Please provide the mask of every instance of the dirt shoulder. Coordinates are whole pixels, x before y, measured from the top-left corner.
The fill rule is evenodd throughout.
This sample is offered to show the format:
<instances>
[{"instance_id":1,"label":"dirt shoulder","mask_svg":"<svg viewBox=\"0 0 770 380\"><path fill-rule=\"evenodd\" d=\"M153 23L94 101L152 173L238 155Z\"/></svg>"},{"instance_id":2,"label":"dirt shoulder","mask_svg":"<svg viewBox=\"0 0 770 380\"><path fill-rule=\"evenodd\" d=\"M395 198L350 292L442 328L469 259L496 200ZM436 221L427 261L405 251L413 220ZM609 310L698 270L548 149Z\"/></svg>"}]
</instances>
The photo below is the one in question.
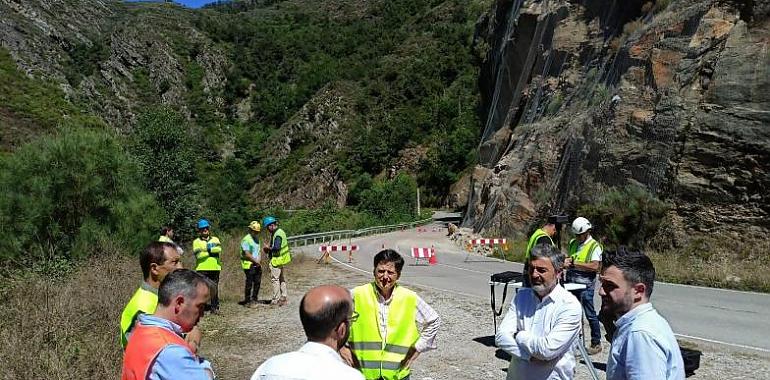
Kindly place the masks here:
<instances>
[{"instance_id":1,"label":"dirt shoulder","mask_svg":"<svg viewBox=\"0 0 770 380\"><path fill-rule=\"evenodd\" d=\"M248 379L257 367L269 357L298 349L305 341L298 313L299 300L304 293L313 286L332 283L351 288L371 280L371 275L353 271L339 264L317 265L313 259L298 257L286 271L290 297L288 306L278 307L259 305L253 308L246 308L236 304L237 293L225 294L220 316L206 316L202 322L204 340L201 353L212 361L220 379ZM493 328L489 300L450 293L406 284L434 307L441 316L443 323L438 339L439 349L425 354L415 362L412 378L417 380L440 379L504 379L508 363L504 354L493 347ZM770 378L770 353L761 352L691 340L686 345L703 351L700 368L691 379L704 379L715 380L745 378ZM271 289L269 278L265 272L260 294L262 299L270 298ZM604 352L591 358L603 369L609 347L605 342ZM579 364L576 379L590 379L586 366ZM604 379L604 372L599 370L600 377ZM244 281L241 273L237 281Z\"/></svg>"}]
</instances>

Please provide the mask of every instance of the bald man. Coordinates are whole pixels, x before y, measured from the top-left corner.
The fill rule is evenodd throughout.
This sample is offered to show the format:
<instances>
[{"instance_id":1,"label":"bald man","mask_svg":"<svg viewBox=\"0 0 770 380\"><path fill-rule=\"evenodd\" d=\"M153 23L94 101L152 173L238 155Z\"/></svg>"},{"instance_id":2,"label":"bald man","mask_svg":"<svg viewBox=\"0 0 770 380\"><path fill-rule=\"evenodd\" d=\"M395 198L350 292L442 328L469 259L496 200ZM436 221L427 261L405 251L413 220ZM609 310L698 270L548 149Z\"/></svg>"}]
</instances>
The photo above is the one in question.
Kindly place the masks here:
<instances>
[{"instance_id":1,"label":"bald man","mask_svg":"<svg viewBox=\"0 0 770 380\"><path fill-rule=\"evenodd\" d=\"M314 288L307 292L300 302L300 319L308 340L298 351L278 355L269 359L258 368L250 380L275 380L282 379L315 380L333 379L346 380L364 380L363 374L346 364L337 351L346 344L349 335L350 325L359 316L353 312L351 295L347 289L332 285L327 285Z\"/></svg>"}]
</instances>

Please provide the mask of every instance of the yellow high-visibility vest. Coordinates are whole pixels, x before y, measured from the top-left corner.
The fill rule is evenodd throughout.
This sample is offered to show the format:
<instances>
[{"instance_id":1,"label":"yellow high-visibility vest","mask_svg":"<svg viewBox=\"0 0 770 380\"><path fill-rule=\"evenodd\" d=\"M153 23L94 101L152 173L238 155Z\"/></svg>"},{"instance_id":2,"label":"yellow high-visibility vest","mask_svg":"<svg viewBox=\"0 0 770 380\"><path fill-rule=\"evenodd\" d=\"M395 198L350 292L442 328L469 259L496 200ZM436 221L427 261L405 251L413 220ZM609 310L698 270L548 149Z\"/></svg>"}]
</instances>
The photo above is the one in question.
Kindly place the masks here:
<instances>
[{"instance_id":1,"label":"yellow high-visibility vest","mask_svg":"<svg viewBox=\"0 0 770 380\"><path fill-rule=\"evenodd\" d=\"M275 245L275 241L276 237L281 237L281 244L278 256L272 257L270 262L273 267L280 267L286 265L291 262L292 259L287 238L285 232L280 228L275 230L273 234L271 244L271 248Z\"/></svg>"},{"instance_id":2,"label":"yellow high-visibility vest","mask_svg":"<svg viewBox=\"0 0 770 380\"><path fill-rule=\"evenodd\" d=\"M540 238L544 236L548 237L549 241L550 241L551 245L555 247L555 245L551 237L545 231L541 229L537 229L531 236L528 243L525 256L525 260L530 258L530 254L532 249Z\"/></svg>"},{"instance_id":3,"label":"yellow high-visibility vest","mask_svg":"<svg viewBox=\"0 0 770 380\"><path fill-rule=\"evenodd\" d=\"M389 308L387 326L387 339L383 341L379 326L379 307L377 291L374 282L354 288L353 293L355 308L360 316L351 326L349 342L352 351L359 363L361 371L366 379L374 379L399 380L408 376L411 371L407 368L401 368L401 363L412 346L413 348L419 337L419 332L416 321L417 305L418 297L413 291L398 285L394 288Z\"/></svg>"},{"instance_id":4,"label":"yellow high-visibility vest","mask_svg":"<svg viewBox=\"0 0 770 380\"><path fill-rule=\"evenodd\" d=\"M195 270L200 271L206 270L211 271L221 271L221 259L220 255L222 251L221 243L217 237L210 236L208 240L203 240L202 238L198 238L193 241L193 252L195 255L197 264ZM208 248L211 245L210 253ZM213 256L209 253L216 254Z\"/></svg>"},{"instance_id":5,"label":"yellow high-visibility vest","mask_svg":"<svg viewBox=\"0 0 770 380\"><path fill-rule=\"evenodd\" d=\"M243 248L244 244L249 247L249 251L253 258L259 260L259 251L260 247L259 244L259 240L255 241L250 233L245 235L241 241L241 263L242 269L247 270L251 268L253 264L253 262L245 258L246 252Z\"/></svg>"},{"instance_id":6,"label":"yellow high-visibility vest","mask_svg":"<svg viewBox=\"0 0 770 380\"><path fill-rule=\"evenodd\" d=\"M133 295L121 314L121 319L120 323L121 331L121 346L125 349L127 342L127 334L133 327L139 314L141 313L148 314L153 314L157 308L158 299L157 290L145 282L143 282Z\"/></svg>"},{"instance_id":7,"label":"yellow high-visibility vest","mask_svg":"<svg viewBox=\"0 0 770 380\"><path fill-rule=\"evenodd\" d=\"M569 243L568 248L568 255L572 258L574 262L579 263L589 263L591 254L597 246L602 247L596 240L592 239L588 243L583 245L579 252L577 248L580 244L576 239L572 239Z\"/></svg>"},{"instance_id":8,"label":"yellow high-visibility vest","mask_svg":"<svg viewBox=\"0 0 770 380\"><path fill-rule=\"evenodd\" d=\"M160 235L158 239L159 242L165 242L174 244L174 242L168 237L164 235Z\"/></svg>"}]
</instances>

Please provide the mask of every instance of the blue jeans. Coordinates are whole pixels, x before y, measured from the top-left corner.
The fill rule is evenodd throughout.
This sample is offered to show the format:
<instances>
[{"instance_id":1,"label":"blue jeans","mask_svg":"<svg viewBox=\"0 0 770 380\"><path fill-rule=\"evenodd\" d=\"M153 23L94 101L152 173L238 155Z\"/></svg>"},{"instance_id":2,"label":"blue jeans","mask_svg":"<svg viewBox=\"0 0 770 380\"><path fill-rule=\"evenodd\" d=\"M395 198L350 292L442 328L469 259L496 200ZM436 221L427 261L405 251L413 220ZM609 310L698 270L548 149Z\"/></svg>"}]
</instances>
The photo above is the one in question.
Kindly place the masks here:
<instances>
[{"instance_id":1,"label":"blue jeans","mask_svg":"<svg viewBox=\"0 0 770 380\"><path fill-rule=\"evenodd\" d=\"M589 323L591 340L591 345L596 345L600 344L601 334L599 320L595 310L594 303L595 281L593 281L589 284L586 284L586 289L573 291L573 293L579 300L582 306L587 319Z\"/></svg>"}]
</instances>

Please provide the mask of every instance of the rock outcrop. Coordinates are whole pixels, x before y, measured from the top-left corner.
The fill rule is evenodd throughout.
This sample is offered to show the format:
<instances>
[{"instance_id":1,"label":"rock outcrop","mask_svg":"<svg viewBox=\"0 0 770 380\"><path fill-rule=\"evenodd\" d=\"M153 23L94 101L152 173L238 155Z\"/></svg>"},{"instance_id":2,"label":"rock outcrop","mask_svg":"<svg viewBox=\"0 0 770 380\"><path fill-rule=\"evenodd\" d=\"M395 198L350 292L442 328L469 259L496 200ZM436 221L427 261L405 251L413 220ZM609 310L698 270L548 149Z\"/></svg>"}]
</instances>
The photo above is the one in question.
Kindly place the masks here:
<instances>
[{"instance_id":1,"label":"rock outcrop","mask_svg":"<svg viewBox=\"0 0 770 380\"><path fill-rule=\"evenodd\" d=\"M609 188L639 185L671 204L667 233L685 239L691 235L732 231L765 233L770 227L770 103L770 21L767 1L756 1L747 6L727 1L673 1L669 2L614 1L542 1L498 0L489 14L478 23L477 43L491 46L480 79L483 116L486 123L480 147L480 162L472 178L458 184L468 194L468 211L463 225L479 230L496 230L502 233L524 234L551 212L574 212Z\"/></svg>"},{"instance_id":2,"label":"rock outcrop","mask_svg":"<svg viewBox=\"0 0 770 380\"><path fill-rule=\"evenodd\" d=\"M347 202L348 188L334 166L335 153L340 151L344 145L345 131L342 127L354 113L349 94L352 90L349 83L339 82L325 87L320 90L272 137L267 146L273 180L269 181L257 181L251 192L255 196L270 194L264 199L258 202L267 206L289 204L295 207L313 207L330 200L342 208Z\"/></svg>"}]
</instances>

